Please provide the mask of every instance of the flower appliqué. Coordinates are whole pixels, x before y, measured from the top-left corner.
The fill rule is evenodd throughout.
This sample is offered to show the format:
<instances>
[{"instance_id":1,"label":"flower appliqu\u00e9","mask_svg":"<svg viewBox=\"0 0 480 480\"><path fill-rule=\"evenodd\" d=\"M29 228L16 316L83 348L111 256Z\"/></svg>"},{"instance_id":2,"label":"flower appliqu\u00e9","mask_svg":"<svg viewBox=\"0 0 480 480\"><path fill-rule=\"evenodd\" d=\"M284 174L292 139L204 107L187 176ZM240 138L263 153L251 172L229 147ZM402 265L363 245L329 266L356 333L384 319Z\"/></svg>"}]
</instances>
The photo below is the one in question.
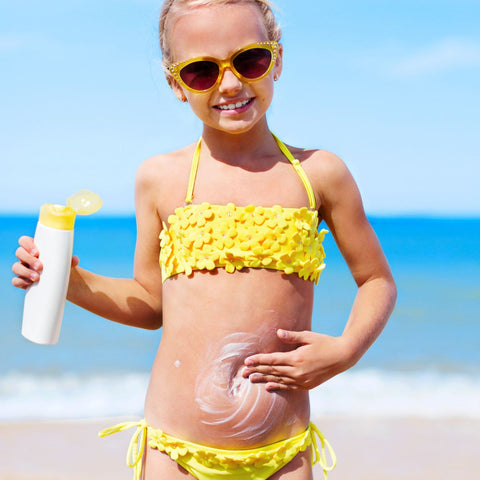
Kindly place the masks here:
<instances>
[{"instance_id":1,"label":"flower appliqu\u00e9","mask_svg":"<svg viewBox=\"0 0 480 480\"><path fill-rule=\"evenodd\" d=\"M276 205L272 207L256 207L252 205L238 207L231 203L224 205L213 205L202 203L177 208L174 213L168 217L168 225L164 222L160 237L160 263L162 270L162 280L181 273L189 275L196 270L212 270L216 268L225 268L227 272L232 273L243 268L264 268L280 270L288 274L296 273L299 277L317 283L324 266L325 251L322 244L326 230L318 231L318 212L305 208L286 208Z\"/></svg>"}]
</instances>

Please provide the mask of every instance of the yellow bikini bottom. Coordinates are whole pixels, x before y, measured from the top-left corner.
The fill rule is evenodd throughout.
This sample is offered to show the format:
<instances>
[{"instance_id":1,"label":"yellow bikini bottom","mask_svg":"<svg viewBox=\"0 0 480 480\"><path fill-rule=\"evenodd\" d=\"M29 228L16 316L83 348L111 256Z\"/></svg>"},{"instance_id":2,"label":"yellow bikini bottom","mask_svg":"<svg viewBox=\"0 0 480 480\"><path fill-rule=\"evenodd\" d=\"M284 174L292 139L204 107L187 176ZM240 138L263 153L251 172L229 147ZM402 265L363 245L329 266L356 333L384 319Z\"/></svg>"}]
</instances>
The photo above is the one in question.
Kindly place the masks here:
<instances>
[{"instance_id":1,"label":"yellow bikini bottom","mask_svg":"<svg viewBox=\"0 0 480 480\"><path fill-rule=\"evenodd\" d=\"M288 463L299 453L312 446L312 465L319 462L326 480L328 471L332 470L336 464L336 456L331 446L315 425L311 422L305 431L293 437L262 447L246 450L232 450L212 448L178 439L148 425L144 419L139 422L126 422L101 431L98 436L103 437L132 428L137 428L131 440L127 454L127 466L134 468L134 480L140 480L141 476L142 461L148 437L148 446L164 452L198 480L209 480L223 478L230 480L266 480ZM326 448L331 459L331 466L327 465ZM320 442L320 450L316 436Z\"/></svg>"}]
</instances>

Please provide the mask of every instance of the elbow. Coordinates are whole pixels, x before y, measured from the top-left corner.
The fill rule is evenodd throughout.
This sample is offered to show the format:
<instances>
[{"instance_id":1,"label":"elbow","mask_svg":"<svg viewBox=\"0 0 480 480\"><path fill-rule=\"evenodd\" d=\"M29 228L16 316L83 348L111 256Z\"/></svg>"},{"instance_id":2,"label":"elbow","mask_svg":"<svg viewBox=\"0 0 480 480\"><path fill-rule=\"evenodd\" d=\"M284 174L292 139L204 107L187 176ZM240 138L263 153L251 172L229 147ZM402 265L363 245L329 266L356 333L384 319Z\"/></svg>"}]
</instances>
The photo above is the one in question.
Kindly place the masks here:
<instances>
[{"instance_id":1,"label":"elbow","mask_svg":"<svg viewBox=\"0 0 480 480\"><path fill-rule=\"evenodd\" d=\"M390 272L386 274L373 278L371 285L374 289L374 296L380 312L382 312L381 317L384 318L385 324L393 311L397 300L397 287L394 279Z\"/></svg>"},{"instance_id":2,"label":"elbow","mask_svg":"<svg viewBox=\"0 0 480 480\"><path fill-rule=\"evenodd\" d=\"M162 315L161 314L152 318L145 327L145 329L153 331L156 330L160 329L163 325Z\"/></svg>"},{"instance_id":3,"label":"elbow","mask_svg":"<svg viewBox=\"0 0 480 480\"><path fill-rule=\"evenodd\" d=\"M398 293L396 284L393 281L392 290L392 302L393 306L395 306L397 298Z\"/></svg>"},{"instance_id":4,"label":"elbow","mask_svg":"<svg viewBox=\"0 0 480 480\"><path fill-rule=\"evenodd\" d=\"M383 272L377 276L372 279L379 282L381 295L382 296L389 315L391 314L395 306L398 294L397 287L395 280L391 271L387 264Z\"/></svg>"},{"instance_id":5,"label":"elbow","mask_svg":"<svg viewBox=\"0 0 480 480\"><path fill-rule=\"evenodd\" d=\"M148 330L156 330L160 329L163 325L163 315L162 302L156 299L155 303L149 307L149 315L148 317L149 321L149 325Z\"/></svg>"},{"instance_id":6,"label":"elbow","mask_svg":"<svg viewBox=\"0 0 480 480\"><path fill-rule=\"evenodd\" d=\"M144 314L142 320L142 328L153 331L160 329L163 325L163 317L162 310L158 305L156 309L150 305L147 310Z\"/></svg>"},{"instance_id":7,"label":"elbow","mask_svg":"<svg viewBox=\"0 0 480 480\"><path fill-rule=\"evenodd\" d=\"M397 288L396 283L392 275L390 275L390 276L387 280L388 289L390 300L391 308L392 312L396 303L398 292Z\"/></svg>"},{"instance_id":8,"label":"elbow","mask_svg":"<svg viewBox=\"0 0 480 480\"><path fill-rule=\"evenodd\" d=\"M383 306L385 322L386 323L393 312L397 299L398 293L396 283L391 275L384 279L383 292Z\"/></svg>"},{"instance_id":9,"label":"elbow","mask_svg":"<svg viewBox=\"0 0 480 480\"><path fill-rule=\"evenodd\" d=\"M161 328L163 324L163 314L161 306L161 302L148 302L143 299L140 299L136 297L130 297L128 300L128 310L127 321L123 323L147 330L157 330Z\"/></svg>"}]
</instances>

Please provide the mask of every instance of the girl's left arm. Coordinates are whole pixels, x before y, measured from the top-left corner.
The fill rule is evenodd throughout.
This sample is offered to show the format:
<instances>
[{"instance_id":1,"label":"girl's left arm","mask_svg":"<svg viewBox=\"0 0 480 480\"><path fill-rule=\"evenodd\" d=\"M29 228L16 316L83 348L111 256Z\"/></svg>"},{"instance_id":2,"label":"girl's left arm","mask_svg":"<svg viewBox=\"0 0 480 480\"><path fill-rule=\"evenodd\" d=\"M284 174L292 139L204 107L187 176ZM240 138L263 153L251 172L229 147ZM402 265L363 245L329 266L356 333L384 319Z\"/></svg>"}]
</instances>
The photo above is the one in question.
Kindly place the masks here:
<instances>
[{"instance_id":1,"label":"girl's left arm","mask_svg":"<svg viewBox=\"0 0 480 480\"><path fill-rule=\"evenodd\" d=\"M298 346L289 352L281 352L253 355L245 360L244 377L249 377L253 383L266 383L267 390L292 390L313 388L355 365L380 334L386 324L395 304L396 296L396 288L391 272L376 235L366 217L358 188L346 166L339 158L332 154L324 152L317 152L317 162L320 166L314 177L321 179L317 184L320 198L320 212L346 261L357 286L357 293L342 335L335 337L308 331L299 332L279 330L276 335L285 343Z\"/></svg>"}]
</instances>

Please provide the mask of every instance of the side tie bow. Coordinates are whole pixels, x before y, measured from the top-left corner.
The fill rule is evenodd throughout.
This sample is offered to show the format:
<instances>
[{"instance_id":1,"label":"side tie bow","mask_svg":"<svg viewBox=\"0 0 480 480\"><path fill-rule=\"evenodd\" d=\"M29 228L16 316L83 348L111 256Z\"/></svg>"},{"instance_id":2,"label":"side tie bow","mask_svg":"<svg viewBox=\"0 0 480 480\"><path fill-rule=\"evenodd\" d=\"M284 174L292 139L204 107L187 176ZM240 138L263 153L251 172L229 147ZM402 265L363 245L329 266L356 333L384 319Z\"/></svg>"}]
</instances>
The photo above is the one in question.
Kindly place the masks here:
<instances>
[{"instance_id":1,"label":"side tie bow","mask_svg":"<svg viewBox=\"0 0 480 480\"><path fill-rule=\"evenodd\" d=\"M99 437L105 437L132 428L138 428L131 439L127 453L126 462L127 466L134 469L134 480L140 480L141 476L142 464L143 457L145 450L147 438L147 432L148 426L145 419L138 422L124 422L103 430L98 433Z\"/></svg>"}]
</instances>

